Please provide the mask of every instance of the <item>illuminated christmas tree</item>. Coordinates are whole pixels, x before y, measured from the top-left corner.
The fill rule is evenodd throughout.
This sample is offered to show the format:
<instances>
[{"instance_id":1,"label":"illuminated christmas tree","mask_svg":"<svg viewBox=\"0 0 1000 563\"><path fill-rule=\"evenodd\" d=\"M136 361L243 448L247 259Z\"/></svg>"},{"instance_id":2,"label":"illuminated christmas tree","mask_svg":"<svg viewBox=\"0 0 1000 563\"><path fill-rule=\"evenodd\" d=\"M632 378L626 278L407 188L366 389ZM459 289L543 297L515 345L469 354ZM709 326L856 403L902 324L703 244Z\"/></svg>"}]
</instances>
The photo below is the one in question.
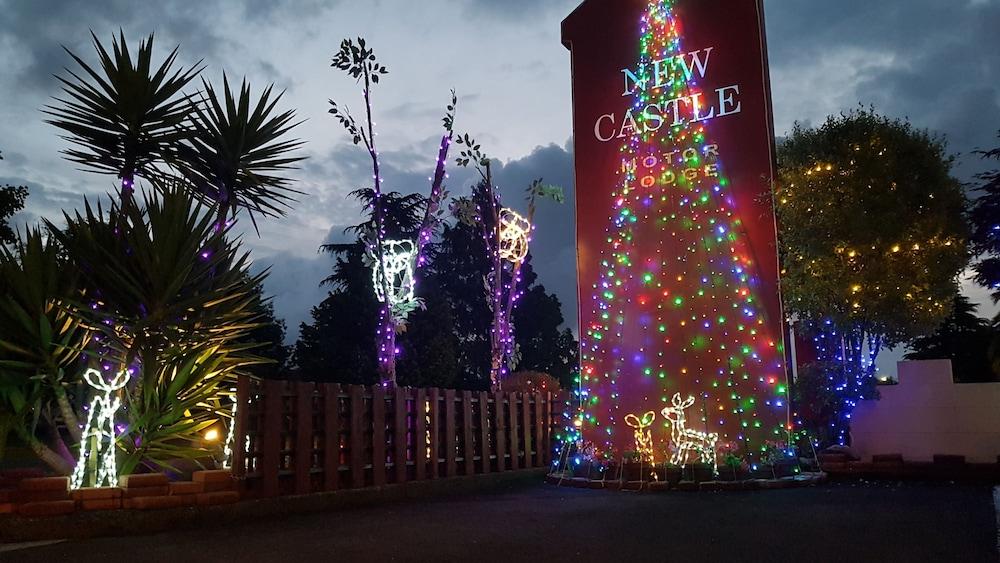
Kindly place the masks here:
<instances>
[{"instance_id":1,"label":"illuminated christmas tree","mask_svg":"<svg viewBox=\"0 0 1000 563\"><path fill-rule=\"evenodd\" d=\"M621 166L610 202L612 206L605 245L599 258L600 274L582 311L581 411L575 423L584 441L593 444L598 454L615 460L628 451L648 456L649 444L635 444L637 433L626 422L656 413L650 429L654 462L688 463L715 458L719 448L736 449L752 464L759 462L766 447L786 440L787 394L781 339L764 317L754 257L732 193L735 188L762 191L760 186L731 186L725 175L726 152L741 149L713 142L710 118L725 110L725 106L710 108L713 93L702 94L697 84L696 63L682 49L681 23L674 12L674 0L651 0L641 20L640 56L635 75L632 110L622 126Z\"/></svg>"}]
</instances>

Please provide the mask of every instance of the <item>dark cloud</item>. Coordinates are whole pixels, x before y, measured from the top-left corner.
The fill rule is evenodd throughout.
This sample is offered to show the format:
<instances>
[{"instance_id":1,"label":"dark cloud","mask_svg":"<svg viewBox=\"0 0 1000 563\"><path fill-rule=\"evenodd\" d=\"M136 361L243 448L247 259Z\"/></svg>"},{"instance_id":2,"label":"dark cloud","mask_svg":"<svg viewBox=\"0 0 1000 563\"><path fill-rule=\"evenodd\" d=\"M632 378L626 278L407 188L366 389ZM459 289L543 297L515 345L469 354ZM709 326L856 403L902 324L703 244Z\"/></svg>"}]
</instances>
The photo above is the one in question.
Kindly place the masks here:
<instances>
[{"instance_id":1,"label":"dark cloud","mask_svg":"<svg viewBox=\"0 0 1000 563\"><path fill-rule=\"evenodd\" d=\"M463 0L466 10L476 15L492 17L501 17L508 20L523 20L535 18L554 12L567 15L579 4L581 0Z\"/></svg>"},{"instance_id":2,"label":"dark cloud","mask_svg":"<svg viewBox=\"0 0 1000 563\"><path fill-rule=\"evenodd\" d=\"M97 2L86 0L65 0L40 2L12 0L0 0L0 11L3 15L3 25L0 29L0 53L15 58L13 79L22 87L49 92L59 87L51 75L75 64L62 49L64 45L90 62L94 61L88 28L109 48L112 35L123 29L130 48L134 49L139 40L155 30L161 57L179 43L183 43L182 57L186 60L215 56L227 40L217 32L215 24L227 6L219 2L185 2L176 0L152 3L126 0L104 0ZM205 17L213 12L215 17Z\"/></svg>"},{"instance_id":3,"label":"dark cloud","mask_svg":"<svg viewBox=\"0 0 1000 563\"><path fill-rule=\"evenodd\" d=\"M538 147L527 156L501 165L496 171L497 182L501 187L505 205L523 211L526 206L523 193L533 180L541 179L550 184L562 187L567 198L561 205L548 200L539 201L534 222L536 226L532 246L532 265L539 276L539 282L559 297L567 326L577 329L577 297L575 231L575 201L573 155L571 150L553 144L542 147Z\"/></svg>"},{"instance_id":4,"label":"dark cloud","mask_svg":"<svg viewBox=\"0 0 1000 563\"><path fill-rule=\"evenodd\" d=\"M966 181L983 165L968 153L974 149L995 144L1000 118L1000 1L980 0L872 2L865 0L834 2L808 2L804 0L776 0L766 3L771 68L782 78L773 84L778 99L785 90L838 101L841 107L820 108L826 113L835 113L859 103L873 104L880 113L909 118L914 125L947 135L951 150L960 154L959 176ZM796 79L805 80L818 68L839 69L841 75L832 77L842 92L798 90ZM794 119L822 120L818 115L787 115L787 109L776 104L776 113Z\"/></svg>"}]
</instances>

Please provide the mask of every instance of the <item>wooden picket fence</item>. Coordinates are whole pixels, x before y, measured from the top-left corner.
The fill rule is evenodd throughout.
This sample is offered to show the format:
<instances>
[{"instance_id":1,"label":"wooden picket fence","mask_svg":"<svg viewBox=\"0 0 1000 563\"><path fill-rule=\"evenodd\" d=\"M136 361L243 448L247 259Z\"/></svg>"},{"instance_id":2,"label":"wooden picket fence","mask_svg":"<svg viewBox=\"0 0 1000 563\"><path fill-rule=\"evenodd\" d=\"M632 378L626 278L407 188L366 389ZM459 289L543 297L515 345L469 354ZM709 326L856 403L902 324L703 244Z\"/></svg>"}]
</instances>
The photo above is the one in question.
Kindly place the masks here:
<instances>
[{"instance_id":1,"label":"wooden picket fence","mask_svg":"<svg viewBox=\"0 0 1000 563\"><path fill-rule=\"evenodd\" d=\"M333 384L263 380L241 377L237 389L237 410L233 457L233 473L241 482L244 496L265 497L378 486L396 483L542 467L550 463L553 415L551 394L494 393L431 389L391 388Z\"/></svg>"}]
</instances>

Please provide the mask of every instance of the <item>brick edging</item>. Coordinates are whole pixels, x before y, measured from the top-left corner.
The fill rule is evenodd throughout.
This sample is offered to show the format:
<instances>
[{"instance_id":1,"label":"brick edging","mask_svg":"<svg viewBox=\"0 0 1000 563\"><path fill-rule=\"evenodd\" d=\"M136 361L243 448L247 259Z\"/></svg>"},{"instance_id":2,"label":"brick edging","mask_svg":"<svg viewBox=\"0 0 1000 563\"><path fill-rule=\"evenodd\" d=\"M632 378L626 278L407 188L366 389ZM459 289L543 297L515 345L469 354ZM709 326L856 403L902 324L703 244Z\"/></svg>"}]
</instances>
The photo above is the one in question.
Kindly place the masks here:
<instances>
[{"instance_id":1,"label":"brick edging","mask_svg":"<svg viewBox=\"0 0 1000 563\"><path fill-rule=\"evenodd\" d=\"M189 506L150 511L125 509L105 511L79 512L64 515L33 518L19 515L0 516L0 543L66 539L76 540L110 536L144 535L183 529L197 529L282 516L313 513L429 498L436 498L489 491L508 487L542 482L548 468L533 469L420 481L358 489L349 489L298 496L288 496L241 501L237 503L211 506Z\"/></svg>"}]
</instances>

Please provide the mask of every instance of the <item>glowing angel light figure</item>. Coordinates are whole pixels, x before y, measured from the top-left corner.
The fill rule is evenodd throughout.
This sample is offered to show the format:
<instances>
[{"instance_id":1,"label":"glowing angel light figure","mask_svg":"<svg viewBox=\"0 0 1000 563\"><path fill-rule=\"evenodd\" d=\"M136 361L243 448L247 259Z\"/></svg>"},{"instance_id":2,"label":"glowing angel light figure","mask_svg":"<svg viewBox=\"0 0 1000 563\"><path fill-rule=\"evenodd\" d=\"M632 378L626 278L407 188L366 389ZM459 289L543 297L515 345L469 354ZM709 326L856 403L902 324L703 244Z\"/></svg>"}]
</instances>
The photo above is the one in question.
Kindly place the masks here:
<instances>
[{"instance_id":1,"label":"glowing angel light figure","mask_svg":"<svg viewBox=\"0 0 1000 563\"><path fill-rule=\"evenodd\" d=\"M687 465L690 451L698 453L701 462L713 465L713 472L717 472L716 445L719 437L717 433L706 433L686 428L686 416L684 411L694 404L695 398L690 397L684 401L678 392L672 399L672 405L662 409L661 414L671 422L671 438L676 448L671 459L671 465Z\"/></svg>"},{"instance_id":2,"label":"glowing angel light figure","mask_svg":"<svg viewBox=\"0 0 1000 563\"><path fill-rule=\"evenodd\" d=\"M118 477L116 461L116 432L114 424L114 418L121 404L120 398L111 394L125 387L130 377L129 370L120 371L110 382L105 380L101 372L95 369L88 369L82 378L99 392L90 403L87 422L81 440L81 449L79 459L71 477L71 489L78 489L84 486L84 479L89 470L92 477L91 485L97 487L105 486L114 487L118 485Z\"/></svg>"},{"instance_id":3,"label":"glowing angel light figure","mask_svg":"<svg viewBox=\"0 0 1000 563\"><path fill-rule=\"evenodd\" d=\"M416 301L414 271L417 254L416 245L410 240L388 240L383 243L383 265L379 269L377 259L372 271L373 281L376 297L380 302L389 304L394 310L402 308L409 308ZM383 284L384 280L389 292L386 296Z\"/></svg>"},{"instance_id":4,"label":"glowing angel light figure","mask_svg":"<svg viewBox=\"0 0 1000 563\"><path fill-rule=\"evenodd\" d=\"M532 227L528 219L507 207L500 211L499 252L502 259L517 264L523 262L527 255L529 247L529 238Z\"/></svg>"}]
</instances>

